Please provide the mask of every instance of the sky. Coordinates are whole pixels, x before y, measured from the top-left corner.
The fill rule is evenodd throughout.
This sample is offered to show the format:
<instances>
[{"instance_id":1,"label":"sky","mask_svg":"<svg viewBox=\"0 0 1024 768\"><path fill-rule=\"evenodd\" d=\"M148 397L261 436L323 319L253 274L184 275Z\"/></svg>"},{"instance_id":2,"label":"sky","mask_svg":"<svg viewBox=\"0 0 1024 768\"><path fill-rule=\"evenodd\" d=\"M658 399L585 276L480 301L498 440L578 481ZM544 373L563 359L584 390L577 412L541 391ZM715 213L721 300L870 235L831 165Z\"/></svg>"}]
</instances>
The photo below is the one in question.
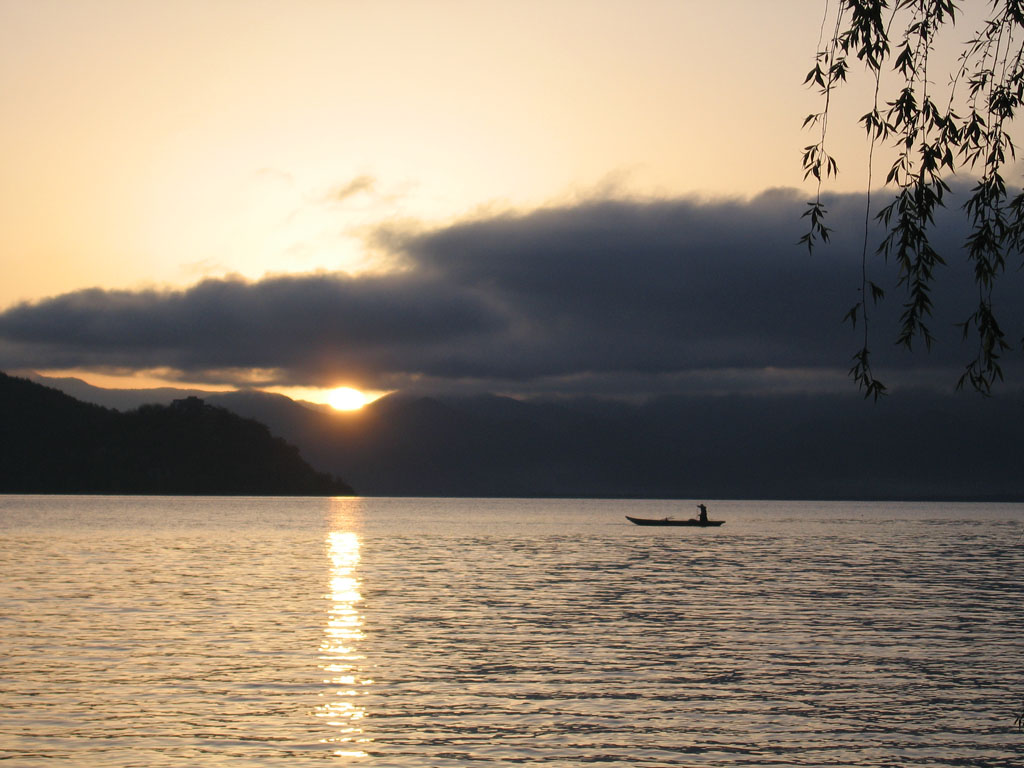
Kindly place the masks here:
<instances>
[{"instance_id":1,"label":"sky","mask_svg":"<svg viewBox=\"0 0 1024 768\"><path fill-rule=\"evenodd\" d=\"M401 389L632 397L678 391L724 392L847 387L846 369L860 339L839 322L856 297L866 146L855 119L864 110L867 84L855 84L836 102L831 142L844 171L827 192L839 234L831 250L810 256L795 246L810 188L802 179L803 117L820 106L801 81L813 62L825 6L821 0L629 0L461 1L193 0L0 0L0 359L0 368L79 376L94 383L134 386L171 382L215 388L258 386L319 399L339 385L376 393ZM948 384L969 357L953 336L924 360L895 355L883 335L879 354L899 382ZM951 314L936 321L950 327L964 304L950 279Z\"/></svg>"}]
</instances>

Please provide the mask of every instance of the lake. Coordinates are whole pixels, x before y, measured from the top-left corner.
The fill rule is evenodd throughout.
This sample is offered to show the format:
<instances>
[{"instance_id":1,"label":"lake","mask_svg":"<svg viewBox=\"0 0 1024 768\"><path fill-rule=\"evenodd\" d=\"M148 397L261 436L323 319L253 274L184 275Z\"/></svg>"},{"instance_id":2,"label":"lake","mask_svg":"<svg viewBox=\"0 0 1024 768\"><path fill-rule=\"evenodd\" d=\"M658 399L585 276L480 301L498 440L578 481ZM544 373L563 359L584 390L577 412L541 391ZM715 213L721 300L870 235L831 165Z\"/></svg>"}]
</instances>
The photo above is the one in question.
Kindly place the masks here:
<instances>
[{"instance_id":1,"label":"lake","mask_svg":"<svg viewBox=\"0 0 1024 768\"><path fill-rule=\"evenodd\" d=\"M13 766L484 766L500 764L666 766L1018 766L1024 763L1024 734L1013 724L1024 703L1024 505L707 501L717 529L645 528L629 525L623 516L695 516L695 501L41 497L0 496L0 759Z\"/></svg>"}]
</instances>

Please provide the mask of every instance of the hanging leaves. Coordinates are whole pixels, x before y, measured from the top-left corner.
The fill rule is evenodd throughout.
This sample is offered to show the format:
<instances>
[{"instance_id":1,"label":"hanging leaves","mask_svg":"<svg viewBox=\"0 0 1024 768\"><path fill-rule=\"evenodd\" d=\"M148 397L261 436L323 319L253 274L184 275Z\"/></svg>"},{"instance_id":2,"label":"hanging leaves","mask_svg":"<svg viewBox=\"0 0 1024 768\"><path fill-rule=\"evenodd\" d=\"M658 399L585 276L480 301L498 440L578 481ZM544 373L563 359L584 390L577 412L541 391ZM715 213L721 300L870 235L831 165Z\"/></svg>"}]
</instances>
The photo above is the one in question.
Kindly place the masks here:
<instances>
[{"instance_id":1,"label":"hanging leaves","mask_svg":"<svg viewBox=\"0 0 1024 768\"><path fill-rule=\"evenodd\" d=\"M803 150L804 177L817 181L815 197L803 214L810 222L800 242L810 249L829 240L821 194L823 180L838 173L838 166L826 148L829 111L834 91L848 79L851 56L858 60L875 82L875 104L859 121L869 138L869 183L859 301L845 316L855 326L860 319L865 342L849 372L867 397L878 398L886 389L872 374L868 340L869 306L885 297L883 291L868 278L871 166L876 143L890 145L897 151L885 177L885 186L893 191L893 198L874 215L886 231L875 252L898 270L897 284L905 293L896 342L910 348L919 340L929 349L935 340L928 323L933 311L931 292L937 269L946 263L930 239L937 209L945 206L946 175L965 170L978 179L963 207L971 228L962 250L973 266L979 308L960 324L964 338L973 338L978 346L958 383L987 395L1003 376L999 357L1010 347L994 313L993 290L1012 256L1019 258L1024 240L1024 191L1010 196L1002 171L1016 151L1008 130L1024 99L1024 1L995 0L980 31L964 44L956 69L948 74L948 96L943 107L935 98L936 73L928 71L938 34L953 27L956 11L953 0L840 0L834 11L832 33L820 48L804 84L817 89L824 101L821 112L808 116L803 125L818 128L817 141ZM882 108L879 101L882 70L891 70L899 76L900 86Z\"/></svg>"}]
</instances>

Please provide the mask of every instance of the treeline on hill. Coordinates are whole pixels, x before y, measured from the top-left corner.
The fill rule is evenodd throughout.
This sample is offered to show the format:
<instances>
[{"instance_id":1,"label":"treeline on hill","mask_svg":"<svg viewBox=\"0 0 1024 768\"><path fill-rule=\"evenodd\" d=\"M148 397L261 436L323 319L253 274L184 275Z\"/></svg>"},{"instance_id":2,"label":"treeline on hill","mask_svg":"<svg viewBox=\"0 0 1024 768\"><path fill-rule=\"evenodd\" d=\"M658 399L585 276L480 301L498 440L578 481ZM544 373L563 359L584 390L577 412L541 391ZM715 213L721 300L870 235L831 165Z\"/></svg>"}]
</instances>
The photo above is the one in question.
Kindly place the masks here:
<instances>
[{"instance_id":1,"label":"treeline on hill","mask_svg":"<svg viewBox=\"0 0 1024 768\"><path fill-rule=\"evenodd\" d=\"M13 493L191 494L198 495L351 495L352 489L339 479L314 470L301 457L297 448L270 434L268 427L192 397L176 401L169 406L149 405L124 413L78 401L60 392L29 381L0 373L0 492Z\"/></svg>"}]
</instances>

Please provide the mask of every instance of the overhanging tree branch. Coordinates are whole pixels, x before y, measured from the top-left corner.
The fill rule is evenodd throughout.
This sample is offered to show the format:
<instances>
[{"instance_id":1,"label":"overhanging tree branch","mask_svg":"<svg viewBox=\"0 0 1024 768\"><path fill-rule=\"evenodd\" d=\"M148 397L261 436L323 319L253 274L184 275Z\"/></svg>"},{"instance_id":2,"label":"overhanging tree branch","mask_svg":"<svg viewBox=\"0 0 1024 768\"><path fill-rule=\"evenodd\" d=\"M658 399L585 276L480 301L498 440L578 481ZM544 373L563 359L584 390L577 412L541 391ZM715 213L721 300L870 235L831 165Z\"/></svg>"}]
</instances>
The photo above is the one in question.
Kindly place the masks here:
<instances>
[{"instance_id":1,"label":"overhanging tree branch","mask_svg":"<svg viewBox=\"0 0 1024 768\"><path fill-rule=\"evenodd\" d=\"M820 42L814 65L804 83L817 88L823 100L823 109L803 121L820 129L816 141L803 150L804 177L817 180L815 197L803 214L810 226L800 241L811 250L830 239L821 194L823 181L839 173L837 161L827 150L829 112L837 88L848 79L851 56L861 64L875 85L874 105L860 120L868 135L868 212L871 204L872 168L877 144L891 143L896 152L884 185L894 191L893 199L875 215L886 231L876 251L897 269L897 284L905 293L896 342L910 349L920 340L928 350L936 339L929 325L933 310L932 288L937 270L946 262L930 239L937 210L945 206L948 176L962 170L978 175L964 209L971 230L962 251L973 265L979 308L960 324L964 338L974 338L978 347L958 383L987 395L1003 376L999 358L1010 346L996 316L992 291L1013 257L1019 257L1024 239L1024 191L1010 197L1003 175L1006 163L1014 161L1015 149L1009 130L1024 97L1024 0L995 0L981 29L963 48L956 67L948 76L949 94L942 109L935 98L933 53L938 34L954 26L957 9L953 0L843 0L835 6L832 38ZM882 298L882 290L869 278L868 265L869 213L866 217L859 298L845 318L863 324L864 345L855 355L850 374L866 397L877 398L887 390L871 370L868 332L869 292L873 303ZM893 71L899 84L882 111L879 102L883 71Z\"/></svg>"}]
</instances>

